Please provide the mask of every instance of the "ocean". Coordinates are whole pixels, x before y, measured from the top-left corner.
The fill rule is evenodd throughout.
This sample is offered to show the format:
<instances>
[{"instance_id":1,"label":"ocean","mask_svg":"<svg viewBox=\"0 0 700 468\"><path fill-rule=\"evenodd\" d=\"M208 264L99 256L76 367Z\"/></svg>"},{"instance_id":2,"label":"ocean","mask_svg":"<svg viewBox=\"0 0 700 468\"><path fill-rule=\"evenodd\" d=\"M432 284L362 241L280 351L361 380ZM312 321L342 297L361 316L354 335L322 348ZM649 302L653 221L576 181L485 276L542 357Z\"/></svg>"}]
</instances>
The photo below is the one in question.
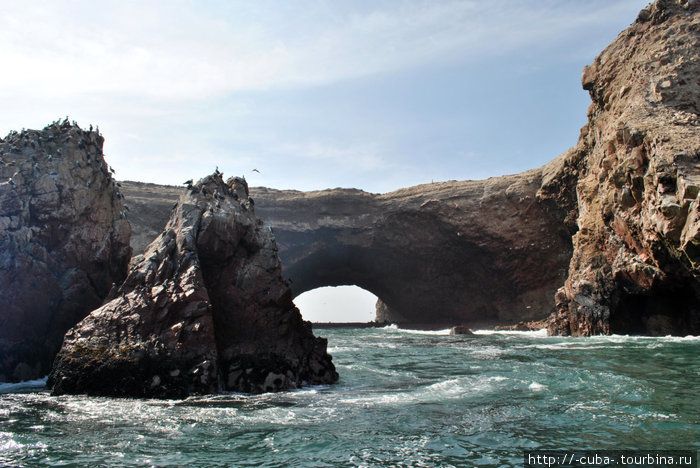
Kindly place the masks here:
<instances>
[{"instance_id":1,"label":"ocean","mask_svg":"<svg viewBox=\"0 0 700 468\"><path fill-rule=\"evenodd\" d=\"M337 384L281 393L256 395L228 394L194 397L179 401L117 399L81 396L51 397L41 381L0 385L0 465L38 467L76 466L301 467L402 467L523 466L523 451L539 449L644 449L700 449L700 337L641 337L611 336L586 338L548 337L541 332L477 332L476 336L451 336L445 331L430 332L387 328L317 330L318 334L326 337L341 379Z\"/></svg>"}]
</instances>

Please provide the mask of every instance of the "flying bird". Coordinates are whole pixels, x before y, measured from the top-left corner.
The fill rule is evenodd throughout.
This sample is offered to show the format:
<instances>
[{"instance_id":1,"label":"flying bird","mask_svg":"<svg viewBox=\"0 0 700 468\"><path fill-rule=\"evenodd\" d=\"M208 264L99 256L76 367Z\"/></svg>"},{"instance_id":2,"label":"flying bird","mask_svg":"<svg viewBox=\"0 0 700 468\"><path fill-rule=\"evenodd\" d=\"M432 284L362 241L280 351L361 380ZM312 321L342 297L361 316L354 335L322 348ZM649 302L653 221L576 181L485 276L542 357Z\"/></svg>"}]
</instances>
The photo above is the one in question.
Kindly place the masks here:
<instances>
[{"instance_id":1,"label":"flying bird","mask_svg":"<svg viewBox=\"0 0 700 468\"><path fill-rule=\"evenodd\" d=\"M252 172L256 172L259 173L261 172L257 169L253 169Z\"/></svg>"}]
</instances>

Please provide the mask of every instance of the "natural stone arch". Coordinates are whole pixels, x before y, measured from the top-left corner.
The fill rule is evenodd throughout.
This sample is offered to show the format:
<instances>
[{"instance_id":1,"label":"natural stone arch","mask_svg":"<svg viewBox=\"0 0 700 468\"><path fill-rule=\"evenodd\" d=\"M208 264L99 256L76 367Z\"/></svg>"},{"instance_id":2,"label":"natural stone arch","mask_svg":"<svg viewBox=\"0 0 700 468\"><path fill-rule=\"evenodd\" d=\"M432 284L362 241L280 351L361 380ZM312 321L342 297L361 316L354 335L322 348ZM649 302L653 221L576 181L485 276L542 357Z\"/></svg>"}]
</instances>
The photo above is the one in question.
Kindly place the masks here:
<instances>
[{"instance_id":1,"label":"natural stone arch","mask_svg":"<svg viewBox=\"0 0 700 468\"><path fill-rule=\"evenodd\" d=\"M403 324L446 325L458 323L483 324L507 323L523 320L544 318L552 311L556 289L564 282L571 254L572 226L565 221L575 199L571 193L559 193L560 186L547 176L562 169L562 157L542 168L515 175L479 181L433 183L379 195L352 189L337 189L312 192L284 191L262 188L252 189L258 213L274 230L285 275L291 281L294 296L321 286L356 285L376 295L385 306L382 318Z\"/></svg>"},{"instance_id":2,"label":"natural stone arch","mask_svg":"<svg viewBox=\"0 0 700 468\"><path fill-rule=\"evenodd\" d=\"M459 324L490 325L545 318L553 309L555 292L565 281L572 252L571 235L575 231L576 201L573 168L569 166L576 155L568 152L541 168L519 174L478 181L454 181L416 186L385 194L373 194L354 189L336 189L312 192L288 191L251 187L256 212L274 232L283 266L283 274L290 280L294 296L322 286L356 285L376 295L381 300L380 318L396 323L432 326ZM135 215L131 218L136 240L149 238L148 233L162 229L173 202L181 192L182 188L123 182L123 189ZM143 246L134 244L135 253L143 250Z\"/></svg>"}]
</instances>

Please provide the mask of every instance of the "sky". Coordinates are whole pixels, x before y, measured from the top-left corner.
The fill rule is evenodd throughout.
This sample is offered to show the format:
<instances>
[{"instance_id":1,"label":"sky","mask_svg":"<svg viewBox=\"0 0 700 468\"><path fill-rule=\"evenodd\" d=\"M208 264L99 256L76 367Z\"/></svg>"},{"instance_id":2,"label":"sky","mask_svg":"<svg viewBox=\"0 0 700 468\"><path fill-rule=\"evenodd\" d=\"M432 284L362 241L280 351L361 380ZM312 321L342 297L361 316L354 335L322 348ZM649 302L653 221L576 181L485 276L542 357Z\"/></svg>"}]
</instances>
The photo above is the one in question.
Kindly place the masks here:
<instances>
[{"instance_id":1,"label":"sky","mask_svg":"<svg viewBox=\"0 0 700 468\"><path fill-rule=\"evenodd\" d=\"M575 144L590 101L580 84L581 70L634 19L647 0L396 0L162 1L0 0L0 135L24 128L41 128L58 118L69 117L85 128L96 124L105 138L104 155L119 179L177 185L186 179L204 177L217 167L227 175L244 175L250 184L285 189L311 190L353 186L376 194L431 181L477 179L519 172L542 165Z\"/></svg>"}]
</instances>

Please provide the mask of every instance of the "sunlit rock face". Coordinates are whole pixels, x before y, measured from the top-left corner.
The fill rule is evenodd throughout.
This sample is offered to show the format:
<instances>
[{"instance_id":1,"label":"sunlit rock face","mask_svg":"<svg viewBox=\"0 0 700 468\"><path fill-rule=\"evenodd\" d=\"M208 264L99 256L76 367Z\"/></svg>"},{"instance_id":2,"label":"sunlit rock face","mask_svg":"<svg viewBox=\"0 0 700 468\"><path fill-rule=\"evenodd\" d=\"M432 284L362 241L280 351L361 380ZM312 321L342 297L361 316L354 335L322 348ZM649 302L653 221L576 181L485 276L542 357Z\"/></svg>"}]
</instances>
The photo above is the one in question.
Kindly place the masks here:
<instances>
[{"instance_id":1,"label":"sunlit rock face","mask_svg":"<svg viewBox=\"0 0 700 468\"><path fill-rule=\"evenodd\" d=\"M132 264L127 278L111 300L93 312L67 333L47 383L54 394L77 393L118 396L171 398L227 390L257 393L295 388L308 384L334 383L338 376L326 350L326 340L313 335L310 324L304 321L293 303L290 288L281 275L281 267L272 230L256 218L245 180L232 177L226 184L218 172L193 185L182 194L163 231Z\"/></svg>"},{"instance_id":2,"label":"sunlit rock face","mask_svg":"<svg viewBox=\"0 0 700 468\"><path fill-rule=\"evenodd\" d=\"M119 284L125 277L130 256L130 231L120 193L102 153L103 138L95 131L86 131L65 120L48 126L42 130L30 130L10 133L0 144L0 381L17 381L37 378L45 376L67 330L101 304L115 283Z\"/></svg>"},{"instance_id":3,"label":"sunlit rock face","mask_svg":"<svg viewBox=\"0 0 700 468\"><path fill-rule=\"evenodd\" d=\"M592 97L588 121L570 159L570 164L582 168L576 184L579 232L573 237L574 251L568 279L556 295L556 312L550 322L549 331L556 334L586 335L604 333L635 333L655 335L700 333L700 146L700 81L700 3L668 0L656 2L643 10L637 19L583 71L582 84Z\"/></svg>"}]
</instances>

